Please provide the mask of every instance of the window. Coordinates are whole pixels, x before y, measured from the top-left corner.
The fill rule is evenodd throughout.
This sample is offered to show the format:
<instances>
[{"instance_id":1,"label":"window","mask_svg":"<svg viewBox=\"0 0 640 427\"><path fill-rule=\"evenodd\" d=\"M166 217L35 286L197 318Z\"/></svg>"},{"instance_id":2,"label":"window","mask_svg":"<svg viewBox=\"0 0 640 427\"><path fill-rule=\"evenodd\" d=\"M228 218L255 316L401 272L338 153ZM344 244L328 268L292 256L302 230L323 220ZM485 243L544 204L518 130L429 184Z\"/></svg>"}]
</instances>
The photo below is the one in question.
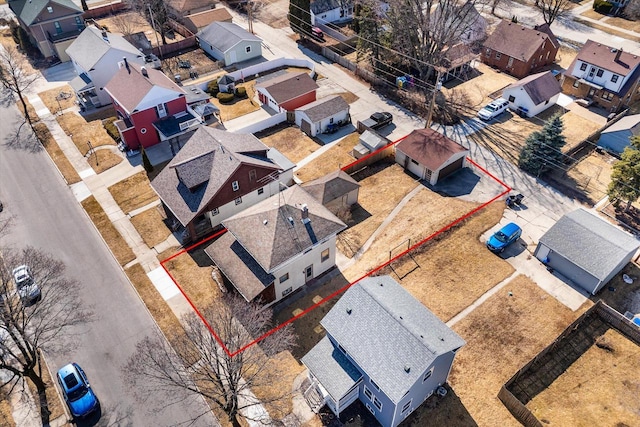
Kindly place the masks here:
<instances>
[{"instance_id":1,"label":"window","mask_svg":"<svg viewBox=\"0 0 640 427\"><path fill-rule=\"evenodd\" d=\"M239 197L235 199L235 204L238 205L242 203L242 199L243 198Z\"/></svg>"},{"instance_id":2,"label":"window","mask_svg":"<svg viewBox=\"0 0 640 427\"><path fill-rule=\"evenodd\" d=\"M430 370L426 372L423 378L423 382L427 381L431 376L433 372L433 368L430 369Z\"/></svg>"},{"instance_id":3,"label":"window","mask_svg":"<svg viewBox=\"0 0 640 427\"><path fill-rule=\"evenodd\" d=\"M364 394L367 398L371 400L373 395L372 394L371 390L368 389L366 385L364 387Z\"/></svg>"},{"instance_id":4,"label":"window","mask_svg":"<svg viewBox=\"0 0 640 427\"><path fill-rule=\"evenodd\" d=\"M141 128L140 131L141 134L146 134L147 130L146 128Z\"/></svg>"},{"instance_id":5,"label":"window","mask_svg":"<svg viewBox=\"0 0 640 427\"><path fill-rule=\"evenodd\" d=\"M500 52L496 52L496 59L500 59L501 58L501 54Z\"/></svg>"},{"instance_id":6,"label":"window","mask_svg":"<svg viewBox=\"0 0 640 427\"><path fill-rule=\"evenodd\" d=\"M575 80L573 84L574 89L575 88L578 88L580 84L578 80Z\"/></svg>"},{"instance_id":7,"label":"window","mask_svg":"<svg viewBox=\"0 0 640 427\"><path fill-rule=\"evenodd\" d=\"M264 192L264 188L259 188L257 191L258 195L262 195Z\"/></svg>"},{"instance_id":8,"label":"window","mask_svg":"<svg viewBox=\"0 0 640 427\"><path fill-rule=\"evenodd\" d=\"M288 287L288 288L282 291L282 295L283 297L291 293L292 291L292 287Z\"/></svg>"},{"instance_id":9,"label":"window","mask_svg":"<svg viewBox=\"0 0 640 427\"><path fill-rule=\"evenodd\" d=\"M253 169L249 171L249 180L252 181L256 179L257 174L255 169Z\"/></svg>"},{"instance_id":10,"label":"window","mask_svg":"<svg viewBox=\"0 0 640 427\"><path fill-rule=\"evenodd\" d=\"M75 19L76 24L78 28L82 28L83 27L83 23L81 18L78 16L76 16Z\"/></svg>"},{"instance_id":11,"label":"window","mask_svg":"<svg viewBox=\"0 0 640 427\"><path fill-rule=\"evenodd\" d=\"M598 70L596 74L597 77L602 77L604 70L602 69L598 69Z\"/></svg>"},{"instance_id":12,"label":"window","mask_svg":"<svg viewBox=\"0 0 640 427\"><path fill-rule=\"evenodd\" d=\"M158 117L161 118L165 117L167 114L167 112L164 104L162 103L156 106Z\"/></svg>"},{"instance_id":13,"label":"window","mask_svg":"<svg viewBox=\"0 0 640 427\"><path fill-rule=\"evenodd\" d=\"M619 76L614 74L613 76L612 74L611 81L611 82L616 83L619 77Z\"/></svg>"},{"instance_id":14,"label":"window","mask_svg":"<svg viewBox=\"0 0 640 427\"><path fill-rule=\"evenodd\" d=\"M211 212L212 216L213 214L214 216L219 214L219 210L218 208L214 208Z\"/></svg>"},{"instance_id":15,"label":"window","mask_svg":"<svg viewBox=\"0 0 640 427\"><path fill-rule=\"evenodd\" d=\"M371 379L370 378L370 382L374 388L378 391L380 391L380 387Z\"/></svg>"},{"instance_id":16,"label":"window","mask_svg":"<svg viewBox=\"0 0 640 427\"><path fill-rule=\"evenodd\" d=\"M510 95L508 99L508 101L512 103L515 102L515 97L512 95Z\"/></svg>"},{"instance_id":17,"label":"window","mask_svg":"<svg viewBox=\"0 0 640 427\"><path fill-rule=\"evenodd\" d=\"M373 408L367 403L365 405L368 410L373 414L375 415L375 412Z\"/></svg>"},{"instance_id":18,"label":"window","mask_svg":"<svg viewBox=\"0 0 640 427\"><path fill-rule=\"evenodd\" d=\"M408 411L411 405L412 401L413 400L409 400L402 408L402 411L401 411L403 414Z\"/></svg>"},{"instance_id":19,"label":"window","mask_svg":"<svg viewBox=\"0 0 640 427\"><path fill-rule=\"evenodd\" d=\"M330 118L330 119L329 123L333 124L334 122L334 118Z\"/></svg>"},{"instance_id":20,"label":"window","mask_svg":"<svg viewBox=\"0 0 640 427\"><path fill-rule=\"evenodd\" d=\"M486 51L487 56L490 56L491 54L491 49L489 48L487 48Z\"/></svg>"},{"instance_id":21,"label":"window","mask_svg":"<svg viewBox=\"0 0 640 427\"><path fill-rule=\"evenodd\" d=\"M233 181L232 183L232 187L233 191L238 191L239 189L239 185L238 181Z\"/></svg>"},{"instance_id":22,"label":"window","mask_svg":"<svg viewBox=\"0 0 640 427\"><path fill-rule=\"evenodd\" d=\"M612 100L614 96L613 93L609 92L603 92L602 97L603 100L610 101Z\"/></svg>"},{"instance_id":23,"label":"window","mask_svg":"<svg viewBox=\"0 0 640 427\"><path fill-rule=\"evenodd\" d=\"M376 408L380 411L382 411L382 403L375 395L373 398L373 402Z\"/></svg>"},{"instance_id":24,"label":"window","mask_svg":"<svg viewBox=\"0 0 640 427\"><path fill-rule=\"evenodd\" d=\"M330 248L329 250L328 248L323 251L322 250L321 257L321 262L324 262L328 260L330 255Z\"/></svg>"},{"instance_id":25,"label":"window","mask_svg":"<svg viewBox=\"0 0 640 427\"><path fill-rule=\"evenodd\" d=\"M419 164L416 160L412 159L411 158L411 162L415 164L415 165L419 165Z\"/></svg>"},{"instance_id":26,"label":"window","mask_svg":"<svg viewBox=\"0 0 640 427\"><path fill-rule=\"evenodd\" d=\"M48 6L47 9L48 13L53 13L53 8L50 6Z\"/></svg>"},{"instance_id":27,"label":"window","mask_svg":"<svg viewBox=\"0 0 640 427\"><path fill-rule=\"evenodd\" d=\"M582 63L580 67L581 72L582 71L585 71L587 67L587 64L586 63Z\"/></svg>"},{"instance_id":28,"label":"window","mask_svg":"<svg viewBox=\"0 0 640 427\"><path fill-rule=\"evenodd\" d=\"M279 278L279 282L282 283L288 280L289 278L289 273L286 273Z\"/></svg>"},{"instance_id":29,"label":"window","mask_svg":"<svg viewBox=\"0 0 640 427\"><path fill-rule=\"evenodd\" d=\"M513 57L509 57L508 64L507 62L507 67L512 67L513 65L514 60Z\"/></svg>"},{"instance_id":30,"label":"window","mask_svg":"<svg viewBox=\"0 0 640 427\"><path fill-rule=\"evenodd\" d=\"M58 34L62 33L62 29L60 23L57 21L55 21L54 24L55 30L56 28L56 33Z\"/></svg>"},{"instance_id":31,"label":"window","mask_svg":"<svg viewBox=\"0 0 640 427\"><path fill-rule=\"evenodd\" d=\"M245 52L248 53L252 52L251 51L251 46L246 46L245 48Z\"/></svg>"}]
</instances>

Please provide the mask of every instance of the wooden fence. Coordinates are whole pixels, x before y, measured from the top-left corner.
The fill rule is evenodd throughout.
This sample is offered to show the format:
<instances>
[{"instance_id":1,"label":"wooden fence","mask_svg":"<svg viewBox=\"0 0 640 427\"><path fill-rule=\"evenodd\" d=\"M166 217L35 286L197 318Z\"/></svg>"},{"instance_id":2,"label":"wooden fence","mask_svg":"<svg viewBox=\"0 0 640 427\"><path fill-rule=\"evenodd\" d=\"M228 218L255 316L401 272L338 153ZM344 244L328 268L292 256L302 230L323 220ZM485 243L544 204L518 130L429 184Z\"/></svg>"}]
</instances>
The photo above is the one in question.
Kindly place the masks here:
<instances>
[{"instance_id":1,"label":"wooden fence","mask_svg":"<svg viewBox=\"0 0 640 427\"><path fill-rule=\"evenodd\" d=\"M118 13L130 9L127 3L120 1L115 1L113 2L99 5L88 10L83 12L82 16L84 20L100 18Z\"/></svg>"},{"instance_id":2,"label":"wooden fence","mask_svg":"<svg viewBox=\"0 0 640 427\"><path fill-rule=\"evenodd\" d=\"M355 173L385 158L395 156L395 142L389 144L382 148L369 154L354 162L342 168L343 171L350 175Z\"/></svg>"},{"instance_id":3,"label":"wooden fence","mask_svg":"<svg viewBox=\"0 0 640 427\"><path fill-rule=\"evenodd\" d=\"M323 46L321 54L326 58L344 67L351 71L357 76L363 79L373 85L381 85L385 83L385 81L379 77L373 72L363 68L343 57L325 46Z\"/></svg>"}]
</instances>

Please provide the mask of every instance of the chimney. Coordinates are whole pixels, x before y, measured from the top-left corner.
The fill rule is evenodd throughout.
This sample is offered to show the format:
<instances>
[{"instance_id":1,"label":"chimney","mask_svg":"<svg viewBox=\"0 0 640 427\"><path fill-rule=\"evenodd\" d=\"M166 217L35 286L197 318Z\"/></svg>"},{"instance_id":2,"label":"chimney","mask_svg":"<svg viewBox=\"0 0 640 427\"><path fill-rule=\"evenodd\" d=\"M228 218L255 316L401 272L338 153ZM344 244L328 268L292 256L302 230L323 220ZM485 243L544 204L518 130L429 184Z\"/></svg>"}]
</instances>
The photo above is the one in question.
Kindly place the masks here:
<instances>
[{"instance_id":1,"label":"chimney","mask_svg":"<svg viewBox=\"0 0 640 427\"><path fill-rule=\"evenodd\" d=\"M305 223L309 222L309 214L308 207L306 204L302 204L301 209L302 222Z\"/></svg>"},{"instance_id":2,"label":"chimney","mask_svg":"<svg viewBox=\"0 0 640 427\"><path fill-rule=\"evenodd\" d=\"M131 71L126 57L123 57L124 65L130 75Z\"/></svg>"},{"instance_id":3,"label":"chimney","mask_svg":"<svg viewBox=\"0 0 640 427\"><path fill-rule=\"evenodd\" d=\"M614 60L614 62L618 62L620 58L621 54L623 50L622 48L621 48L617 50Z\"/></svg>"},{"instance_id":4,"label":"chimney","mask_svg":"<svg viewBox=\"0 0 640 427\"><path fill-rule=\"evenodd\" d=\"M141 66L140 69L141 73L143 76L148 78L149 76L148 77L148 72L145 66Z\"/></svg>"}]
</instances>

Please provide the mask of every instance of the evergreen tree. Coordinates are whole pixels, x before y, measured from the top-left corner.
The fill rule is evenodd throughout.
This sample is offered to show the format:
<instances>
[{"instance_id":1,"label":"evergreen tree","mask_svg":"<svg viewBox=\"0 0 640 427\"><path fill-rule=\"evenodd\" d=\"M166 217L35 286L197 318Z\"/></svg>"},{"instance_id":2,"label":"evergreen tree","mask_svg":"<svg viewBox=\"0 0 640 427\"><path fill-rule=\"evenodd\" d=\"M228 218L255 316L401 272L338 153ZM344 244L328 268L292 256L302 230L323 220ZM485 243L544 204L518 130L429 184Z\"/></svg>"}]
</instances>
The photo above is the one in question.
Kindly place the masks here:
<instances>
[{"instance_id":1,"label":"evergreen tree","mask_svg":"<svg viewBox=\"0 0 640 427\"><path fill-rule=\"evenodd\" d=\"M154 167L151 163L145 150L143 146L141 144L141 154L142 158L143 166L146 172L149 173L153 171Z\"/></svg>"},{"instance_id":2,"label":"evergreen tree","mask_svg":"<svg viewBox=\"0 0 640 427\"><path fill-rule=\"evenodd\" d=\"M621 156L620 160L614 164L611 176L611 181L608 188L608 195L611 200L617 207L620 201L626 201L625 211L631 207L631 204L640 198L640 136L634 136L631 140L632 147L626 147Z\"/></svg>"},{"instance_id":3,"label":"evergreen tree","mask_svg":"<svg viewBox=\"0 0 640 427\"><path fill-rule=\"evenodd\" d=\"M311 23L310 0L290 0L289 11L289 16L288 14L291 29L295 32L299 34L302 39L309 37L311 34Z\"/></svg>"},{"instance_id":4,"label":"evergreen tree","mask_svg":"<svg viewBox=\"0 0 640 427\"><path fill-rule=\"evenodd\" d=\"M561 166L563 162L563 155L561 149L566 143L565 137L562 135L563 127L563 122L557 114L547 122L542 130L533 132L527 139L525 145L521 151L519 159L519 167L532 175L539 176L544 174L555 167Z\"/></svg>"},{"instance_id":5,"label":"evergreen tree","mask_svg":"<svg viewBox=\"0 0 640 427\"><path fill-rule=\"evenodd\" d=\"M362 2L357 5L355 11L354 20L357 24L358 30L358 57L361 51L367 52L371 54L371 60L372 64L375 68L380 57L379 49L380 41L379 35L381 30L381 22L376 9L377 3L373 5L368 2Z\"/></svg>"}]
</instances>

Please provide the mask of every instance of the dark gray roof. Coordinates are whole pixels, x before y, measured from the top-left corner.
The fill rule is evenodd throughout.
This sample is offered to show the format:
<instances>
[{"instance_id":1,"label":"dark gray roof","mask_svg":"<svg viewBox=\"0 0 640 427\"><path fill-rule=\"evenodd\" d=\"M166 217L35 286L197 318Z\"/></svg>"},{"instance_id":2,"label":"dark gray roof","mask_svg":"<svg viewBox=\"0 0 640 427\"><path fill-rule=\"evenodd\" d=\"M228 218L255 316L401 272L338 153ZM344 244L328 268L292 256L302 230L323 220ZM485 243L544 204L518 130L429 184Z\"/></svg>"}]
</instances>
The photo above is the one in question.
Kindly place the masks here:
<instances>
[{"instance_id":1,"label":"dark gray roof","mask_svg":"<svg viewBox=\"0 0 640 427\"><path fill-rule=\"evenodd\" d=\"M222 271L244 298L248 301L252 301L267 287L275 280L273 275L266 272L242 246L231 233L226 233L204 250L207 254Z\"/></svg>"},{"instance_id":2,"label":"dark gray roof","mask_svg":"<svg viewBox=\"0 0 640 427\"><path fill-rule=\"evenodd\" d=\"M226 52L242 41L254 41L261 42L262 40L258 37L235 24L227 22L214 22L198 32L198 37L222 52Z\"/></svg>"},{"instance_id":3,"label":"dark gray roof","mask_svg":"<svg viewBox=\"0 0 640 427\"><path fill-rule=\"evenodd\" d=\"M325 336L322 340L309 351L301 360L304 364L317 379L336 402L346 394L362 377L361 372L348 359L341 350L335 347L329 338Z\"/></svg>"},{"instance_id":4,"label":"dark gray roof","mask_svg":"<svg viewBox=\"0 0 640 427\"><path fill-rule=\"evenodd\" d=\"M255 205L250 207L223 221L223 225L227 228L262 267L267 272L273 272L278 266L328 237L341 231L346 228L345 224L326 208L299 186L295 185ZM308 215L309 221L302 221L302 205L308 206Z\"/></svg>"},{"instance_id":5,"label":"dark gray roof","mask_svg":"<svg viewBox=\"0 0 640 427\"><path fill-rule=\"evenodd\" d=\"M95 86L89 76L85 73L81 73L81 74L77 76L68 83L75 90L73 91L79 92Z\"/></svg>"},{"instance_id":6,"label":"dark gray roof","mask_svg":"<svg viewBox=\"0 0 640 427\"><path fill-rule=\"evenodd\" d=\"M604 280L620 263L629 253L637 250L640 245L637 239L614 226L608 222L582 209L579 209L565 215L542 236L539 242L543 244L600 280Z\"/></svg>"},{"instance_id":7,"label":"dark gray roof","mask_svg":"<svg viewBox=\"0 0 640 427\"><path fill-rule=\"evenodd\" d=\"M561 92L561 87L558 81L549 70L541 73L534 74L526 77L508 86L506 89L522 87L536 106L548 100Z\"/></svg>"},{"instance_id":8,"label":"dark gray roof","mask_svg":"<svg viewBox=\"0 0 640 427\"><path fill-rule=\"evenodd\" d=\"M235 82L236 79L232 76L229 74L225 74L218 80L218 84L221 85L227 85Z\"/></svg>"},{"instance_id":9,"label":"dark gray roof","mask_svg":"<svg viewBox=\"0 0 640 427\"><path fill-rule=\"evenodd\" d=\"M47 6L51 5L51 7L61 6L70 10L70 15L79 15L83 13L82 9L71 0L34 0L36 1L28 0L12 0L8 2L8 4L12 11L27 25L31 25L34 21Z\"/></svg>"},{"instance_id":10,"label":"dark gray roof","mask_svg":"<svg viewBox=\"0 0 640 427\"><path fill-rule=\"evenodd\" d=\"M384 393L396 404L425 372L438 356L459 348L465 344L464 340L451 329L389 276L366 277L353 286L351 286L322 320L321 324L326 330L346 351L358 367L377 383Z\"/></svg>"},{"instance_id":11,"label":"dark gray roof","mask_svg":"<svg viewBox=\"0 0 640 427\"><path fill-rule=\"evenodd\" d=\"M242 163L255 165L276 170L281 170L280 166L266 157L267 147L259 140L251 134L237 134L203 126L194 133L183 147L162 172L150 183L164 203L184 226L193 220L207 205Z\"/></svg>"},{"instance_id":12,"label":"dark gray roof","mask_svg":"<svg viewBox=\"0 0 640 427\"><path fill-rule=\"evenodd\" d=\"M310 10L316 15L333 10L340 7L340 3L339 0L313 0L310 5Z\"/></svg>"},{"instance_id":13,"label":"dark gray roof","mask_svg":"<svg viewBox=\"0 0 640 427\"><path fill-rule=\"evenodd\" d=\"M360 184L356 181L348 174L342 170L338 170L319 178L302 184L302 187L310 194L324 205L349 193L354 190L359 188Z\"/></svg>"},{"instance_id":14,"label":"dark gray roof","mask_svg":"<svg viewBox=\"0 0 640 427\"><path fill-rule=\"evenodd\" d=\"M184 85L183 89L186 95L186 100L187 104L191 104L203 101L207 101L211 98L209 94L202 89L201 89L196 85ZM219 110L216 106L216 110L219 111ZM207 104L213 105L208 102Z\"/></svg>"},{"instance_id":15,"label":"dark gray roof","mask_svg":"<svg viewBox=\"0 0 640 427\"><path fill-rule=\"evenodd\" d=\"M94 26L87 26L66 50L67 54L81 66L84 70L89 71L93 69L109 50L115 50L121 52L120 57L116 60L121 60L125 53L130 60L132 55L140 59L140 63L143 63L143 55L139 50L120 35L106 32L106 39L102 36L102 31Z\"/></svg>"},{"instance_id":16,"label":"dark gray roof","mask_svg":"<svg viewBox=\"0 0 640 427\"><path fill-rule=\"evenodd\" d=\"M315 123L327 118L331 117L336 114L349 109L349 104L339 95L333 95L315 101L297 109L304 112L308 116L312 123Z\"/></svg>"}]
</instances>

